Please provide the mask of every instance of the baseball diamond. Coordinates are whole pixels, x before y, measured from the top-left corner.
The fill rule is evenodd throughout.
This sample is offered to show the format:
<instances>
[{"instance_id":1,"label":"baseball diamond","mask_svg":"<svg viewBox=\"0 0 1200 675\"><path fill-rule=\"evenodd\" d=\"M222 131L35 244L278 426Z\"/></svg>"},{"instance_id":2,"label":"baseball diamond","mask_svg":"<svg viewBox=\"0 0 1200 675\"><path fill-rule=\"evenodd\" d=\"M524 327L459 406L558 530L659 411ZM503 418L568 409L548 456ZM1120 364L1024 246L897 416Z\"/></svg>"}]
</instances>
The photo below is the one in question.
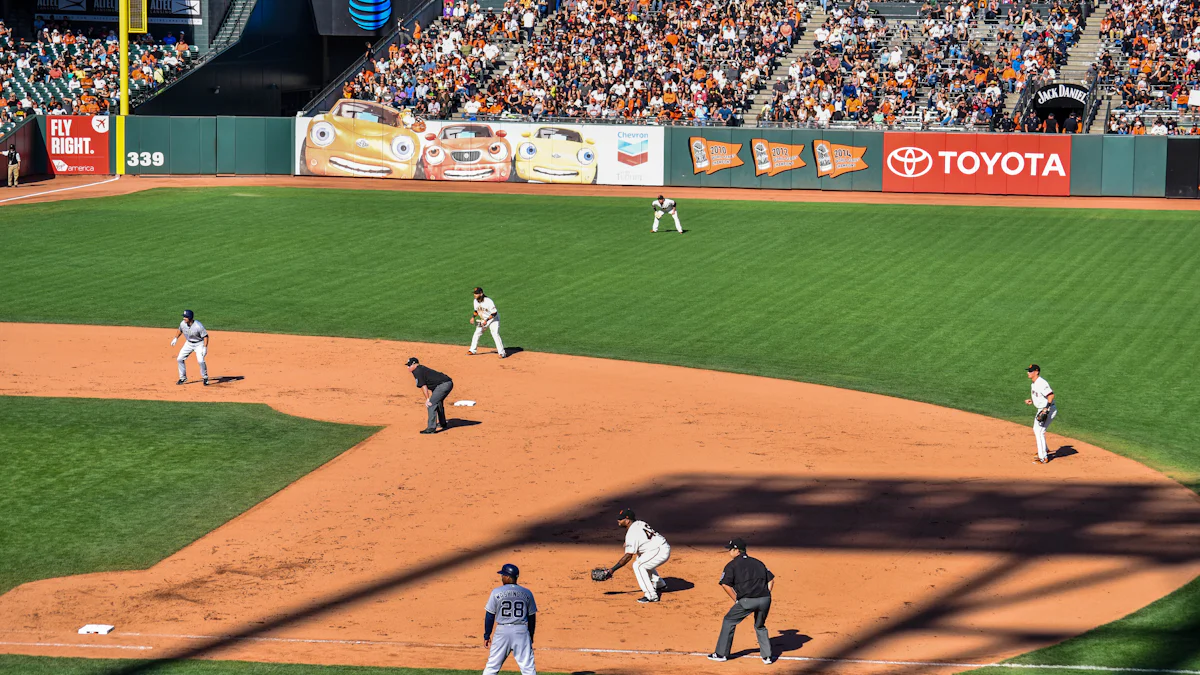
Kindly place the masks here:
<instances>
[{"instance_id":1,"label":"baseball diamond","mask_svg":"<svg viewBox=\"0 0 1200 675\"><path fill-rule=\"evenodd\" d=\"M442 0L226 0L203 2L0 2L0 150L8 170L0 222L0 675L378 675L542 674L721 675L753 669L822 675L998 673L1200 675L1200 265L1200 0L982 2Z\"/></svg>"}]
</instances>

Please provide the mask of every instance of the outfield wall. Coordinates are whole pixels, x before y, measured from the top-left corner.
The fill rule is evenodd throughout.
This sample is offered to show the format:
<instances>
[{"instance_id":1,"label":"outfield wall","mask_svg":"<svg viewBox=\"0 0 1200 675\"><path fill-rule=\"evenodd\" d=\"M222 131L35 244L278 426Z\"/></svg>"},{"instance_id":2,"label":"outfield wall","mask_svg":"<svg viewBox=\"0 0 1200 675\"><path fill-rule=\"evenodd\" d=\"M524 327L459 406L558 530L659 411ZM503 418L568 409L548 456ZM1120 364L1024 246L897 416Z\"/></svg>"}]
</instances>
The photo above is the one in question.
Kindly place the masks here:
<instances>
[{"instance_id":1,"label":"outfield wall","mask_svg":"<svg viewBox=\"0 0 1200 675\"><path fill-rule=\"evenodd\" d=\"M1200 198L1200 138L1184 137L955 133L687 127L405 120L386 125L377 120L326 114L310 118L223 117L36 117L9 135L26 158L22 174L69 173L155 175L311 175L457 181L504 181L647 186L979 194Z\"/></svg>"}]
</instances>

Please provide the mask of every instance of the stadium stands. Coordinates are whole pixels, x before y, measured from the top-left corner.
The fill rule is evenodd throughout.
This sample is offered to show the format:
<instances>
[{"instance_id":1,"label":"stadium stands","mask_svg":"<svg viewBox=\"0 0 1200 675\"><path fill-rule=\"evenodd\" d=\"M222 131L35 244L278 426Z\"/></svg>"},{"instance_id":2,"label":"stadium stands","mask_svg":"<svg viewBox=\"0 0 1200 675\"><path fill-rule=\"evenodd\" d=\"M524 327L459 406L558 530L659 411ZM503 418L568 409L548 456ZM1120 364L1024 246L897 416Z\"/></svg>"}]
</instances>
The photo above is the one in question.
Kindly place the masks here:
<instances>
[{"instance_id":1,"label":"stadium stands","mask_svg":"<svg viewBox=\"0 0 1200 675\"><path fill-rule=\"evenodd\" d=\"M99 36L64 24L38 25L36 40L19 39L0 21L0 78L3 82L4 105L0 110L0 134L6 133L28 114L99 114L108 112L118 94L117 36L111 31ZM148 34L143 41L130 43L131 93L154 89L170 82L186 71L199 51L174 35L157 42Z\"/></svg>"}]
</instances>

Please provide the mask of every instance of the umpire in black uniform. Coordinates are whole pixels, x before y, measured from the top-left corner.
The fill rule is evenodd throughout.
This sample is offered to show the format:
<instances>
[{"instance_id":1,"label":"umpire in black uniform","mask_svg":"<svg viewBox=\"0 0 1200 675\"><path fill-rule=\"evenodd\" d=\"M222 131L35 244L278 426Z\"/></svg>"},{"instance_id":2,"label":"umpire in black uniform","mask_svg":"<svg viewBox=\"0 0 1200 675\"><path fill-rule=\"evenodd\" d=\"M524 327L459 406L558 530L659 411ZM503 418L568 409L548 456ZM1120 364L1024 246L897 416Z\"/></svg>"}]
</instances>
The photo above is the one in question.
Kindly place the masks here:
<instances>
[{"instance_id":1,"label":"umpire in black uniform","mask_svg":"<svg viewBox=\"0 0 1200 675\"><path fill-rule=\"evenodd\" d=\"M771 594L775 577L762 562L747 555L745 541L737 537L725 545L732 559L725 567L719 583L724 591L735 601L724 617L715 652L707 656L710 660L722 662L728 659L737 625L750 614L754 614L754 623L763 664L772 664L772 651L765 623L771 607Z\"/></svg>"},{"instance_id":2,"label":"umpire in black uniform","mask_svg":"<svg viewBox=\"0 0 1200 675\"><path fill-rule=\"evenodd\" d=\"M436 423L440 423L441 430L445 431L448 427L444 406L444 401L453 388L453 383L450 377L442 373L421 365L416 357L410 357L406 365L415 378L417 388L422 389L426 396L427 416L427 428L421 431L422 434L436 434L438 430Z\"/></svg>"}]
</instances>

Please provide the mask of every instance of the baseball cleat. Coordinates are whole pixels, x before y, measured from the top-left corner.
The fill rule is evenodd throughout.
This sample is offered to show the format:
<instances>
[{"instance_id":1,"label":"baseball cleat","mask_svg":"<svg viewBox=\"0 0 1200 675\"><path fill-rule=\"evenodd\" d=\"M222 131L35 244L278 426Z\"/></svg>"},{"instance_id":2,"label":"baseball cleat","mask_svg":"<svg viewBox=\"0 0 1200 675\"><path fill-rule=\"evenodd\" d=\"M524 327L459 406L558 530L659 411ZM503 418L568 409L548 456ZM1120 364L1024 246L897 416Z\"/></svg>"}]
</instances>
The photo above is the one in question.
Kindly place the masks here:
<instances>
[{"instance_id":1,"label":"baseball cleat","mask_svg":"<svg viewBox=\"0 0 1200 675\"><path fill-rule=\"evenodd\" d=\"M771 658L763 658L762 660L765 666L766 665L771 665L773 662Z\"/></svg>"},{"instance_id":2,"label":"baseball cleat","mask_svg":"<svg viewBox=\"0 0 1200 675\"><path fill-rule=\"evenodd\" d=\"M1046 464L1048 463L1048 459L1043 459L1039 458L1034 460L1033 461L1034 464Z\"/></svg>"},{"instance_id":3,"label":"baseball cleat","mask_svg":"<svg viewBox=\"0 0 1200 675\"><path fill-rule=\"evenodd\" d=\"M470 355L476 355L477 352L473 351L468 351L467 354Z\"/></svg>"},{"instance_id":4,"label":"baseball cleat","mask_svg":"<svg viewBox=\"0 0 1200 675\"><path fill-rule=\"evenodd\" d=\"M508 358L508 354L500 354L500 356L499 358L503 359Z\"/></svg>"},{"instance_id":5,"label":"baseball cleat","mask_svg":"<svg viewBox=\"0 0 1200 675\"><path fill-rule=\"evenodd\" d=\"M425 434L436 434L437 430L435 429L427 428L422 430L418 433Z\"/></svg>"},{"instance_id":6,"label":"baseball cleat","mask_svg":"<svg viewBox=\"0 0 1200 675\"><path fill-rule=\"evenodd\" d=\"M209 380L208 378L204 378L203 381L203 385L205 386L209 386Z\"/></svg>"},{"instance_id":7,"label":"baseball cleat","mask_svg":"<svg viewBox=\"0 0 1200 675\"><path fill-rule=\"evenodd\" d=\"M655 603L661 600L658 598L651 599L643 596L636 601L639 603Z\"/></svg>"},{"instance_id":8,"label":"baseball cleat","mask_svg":"<svg viewBox=\"0 0 1200 675\"><path fill-rule=\"evenodd\" d=\"M724 662L728 660L727 657L720 655L716 653L712 653L707 656L709 660L717 662Z\"/></svg>"},{"instance_id":9,"label":"baseball cleat","mask_svg":"<svg viewBox=\"0 0 1200 675\"><path fill-rule=\"evenodd\" d=\"M188 379L184 378L180 378L176 383L178 385L182 385L186 383Z\"/></svg>"}]
</instances>

